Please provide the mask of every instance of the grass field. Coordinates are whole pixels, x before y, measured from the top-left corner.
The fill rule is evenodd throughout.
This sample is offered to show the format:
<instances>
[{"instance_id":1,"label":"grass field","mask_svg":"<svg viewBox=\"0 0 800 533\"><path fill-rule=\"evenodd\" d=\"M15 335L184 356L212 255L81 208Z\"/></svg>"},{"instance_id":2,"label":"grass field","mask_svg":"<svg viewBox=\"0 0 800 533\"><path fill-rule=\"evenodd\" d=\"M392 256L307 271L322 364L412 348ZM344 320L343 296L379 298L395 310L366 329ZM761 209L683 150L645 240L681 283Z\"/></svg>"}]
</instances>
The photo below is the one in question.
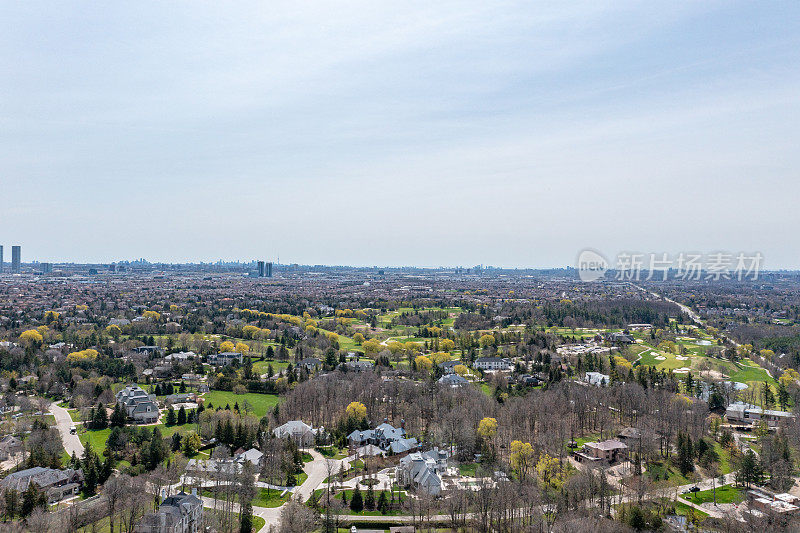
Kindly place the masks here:
<instances>
[{"instance_id":1,"label":"grass field","mask_svg":"<svg viewBox=\"0 0 800 533\"><path fill-rule=\"evenodd\" d=\"M716 489L716 501L718 504L727 503L739 503L743 501L745 496L743 490L737 488L732 485L725 485ZM714 502L714 490L707 490L694 493L686 493L682 494L683 498L695 504L710 503Z\"/></svg>"},{"instance_id":2,"label":"grass field","mask_svg":"<svg viewBox=\"0 0 800 533\"><path fill-rule=\"evenodd\" d=\"M246 400L252 408L252 412L258 417L262 417L268 412L273 409L276 404L280 403L281 399L279 396L270 394L249 393L238 395L228 391L210 391L202 396L204 399L204 404L207 408L211 404L214 408L219 407L225 408L228 404L232 409L237 401L241 410Z\"/></svg>"}]
</instances>

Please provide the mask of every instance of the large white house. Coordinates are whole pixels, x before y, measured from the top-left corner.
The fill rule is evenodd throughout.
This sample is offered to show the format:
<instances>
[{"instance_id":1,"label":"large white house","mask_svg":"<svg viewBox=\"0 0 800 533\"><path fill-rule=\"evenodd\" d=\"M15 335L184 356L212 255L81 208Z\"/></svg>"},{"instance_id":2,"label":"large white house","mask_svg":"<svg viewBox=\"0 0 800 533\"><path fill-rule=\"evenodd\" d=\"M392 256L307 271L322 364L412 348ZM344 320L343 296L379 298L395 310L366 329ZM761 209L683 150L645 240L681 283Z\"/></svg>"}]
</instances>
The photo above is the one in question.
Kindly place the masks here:
<instances>
[{"instance_id":1,"label":"large white house","mask_svg":"<svg viewBox=\"0 0 800 533\"><path fill-rule=\"evenodd\" d=\"M226 366L230 365L233 361L237 361L240 365L243 361L243 354L236 352L223 352L216 354L212 354L208 356L208 363L212 365L219 366Z\"/></svg>"},{"instance_id":2,"label":"large white house","mask_svg":"<svg viewBox=\"0 0 800 533\"><path fill-rule=\"evenodd\" d=\"M740 402L736 402L730 404L726 410L726 417L729 422L736 423L752 424L757 422L764 421L771 427L776 426L782 421L794 418L794 413L776 410L763 409L753 405Z\"/></svg>"},{"instance_id":3,"label":"large white house","mask_svg":"<svg viewBox=\"0 0 800 533\"><path fill-rule=\"evenodd\" d=\"M488 371L501 371L510 370L513 366L510 360L506 358L494 357L481 357L476 359L473 364L473 368Z\"/></svg>"}]
</instances>

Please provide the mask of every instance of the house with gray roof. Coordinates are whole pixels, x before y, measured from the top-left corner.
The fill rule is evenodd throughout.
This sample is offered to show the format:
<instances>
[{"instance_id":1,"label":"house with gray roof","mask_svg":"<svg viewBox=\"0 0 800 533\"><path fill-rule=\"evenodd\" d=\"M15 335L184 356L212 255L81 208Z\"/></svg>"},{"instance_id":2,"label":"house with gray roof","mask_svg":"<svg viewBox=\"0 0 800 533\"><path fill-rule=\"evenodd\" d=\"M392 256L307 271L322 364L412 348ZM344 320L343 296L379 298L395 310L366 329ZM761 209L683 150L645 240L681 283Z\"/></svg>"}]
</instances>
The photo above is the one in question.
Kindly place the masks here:
<instances>
[{"instance_id":1,"label":"house with gray roof","mask_svg":"<svg viewBox=\"0 0 800 533\"><path fill-rule=\"evenodd\" d=\"M155 395L149 395L137 385L131 384L119 391L116 395L117 402L122 405L126 412L128 418L138 423L153 423L158 421L160 415Z\"/></svg>"},{"instance_id":2,"label":"house with gray roof","mask_svg":"<svg viewBox=\"0 0 800 533\"><path fill-rule=\"evenodd\" d=\"M457 374L453 373L451 374L447 374L441 377L437 383L448 386L455 388L470 384L468 380Z\"/></svg>"},{"instance_id":3,"label":"house with gray roof","mask_svg":"<svg viewBox=\"0 0 800 533\"><path fill-rule=\"evenodd\" d=\"M278 438L291 438L301 447L307 447L312 445L315 441L316 436L319 430L310 425L298 420L294 420L277 427L273 430L273 434Z\"/></svg>"},{"instance_id":4,"label":"house with gray roof","mask_svg":"<svg viewBox=\"0 0 800 533\"><path fill-rule=\"evenodd\" d=\"M23 494L28 488L30 484L34 484L47 495L49 503L53 503L74 495L78 494L84 479L81 469L66 469L62 470L40 467L35 467L9 474L0 483L0 489L7 490L13 490Z\"/></svg>"},{"instance_id":5,"label":"house with gray roof","mask_svg":"<svg viewBox=\"0 0 800 533\"><path fill-rule=\"evenodd\" d=\"M208 363L212 365L219 366L228 366L235 361L242 365L243 359L243 354L236 352L222 352L217 354L212 354L208 356Z\"/></svg>"},{"instance_id":6,"label":"house with gray roof","mask_svg":"<svg viewBox=\"0 0 800 533\"><path fill-rule=\"evenodd\" d=\"M158 511L146 514L135 529L136 533L198 533L201 529L203 506L202 502L193 491L193 494L180 493L166 498L161 504Z\"/></svg>"},{"instance_id":7,"label":"house with gray roof","mask_svg":"<svg viewBox=\"0 0 800 533\"><path fill-rule=\"evenodd\" d=\"M432 496L439 496L443 490L442 475L447 467L447 454L442 450L435 448L426 452L413 452L401 459L395 470L396 477L398 484Z\"/></svg>"}]
</instances>

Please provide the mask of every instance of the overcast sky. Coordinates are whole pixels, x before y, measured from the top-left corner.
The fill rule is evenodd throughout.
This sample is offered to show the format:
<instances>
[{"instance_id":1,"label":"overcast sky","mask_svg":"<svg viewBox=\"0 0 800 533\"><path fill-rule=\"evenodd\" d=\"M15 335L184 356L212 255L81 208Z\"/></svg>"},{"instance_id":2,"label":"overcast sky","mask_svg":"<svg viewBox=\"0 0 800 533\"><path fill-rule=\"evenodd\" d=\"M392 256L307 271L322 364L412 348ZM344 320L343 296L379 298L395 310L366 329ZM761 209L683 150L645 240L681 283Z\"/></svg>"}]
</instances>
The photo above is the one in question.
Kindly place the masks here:
<instances>
[{"instance_id":1,"label":"overcast sky","mask_svg":"<svg viewBox=\"0 0 800 533\"><path fill-rule=\"evenodd\" d=\"M561 266L572 265L579 250L589 246L605 252L761 251L769 268L800 268L800 3L796 2L478 2L188 2L46 3L28 1L0 3L0 245L22 244L24 261L107 261L139 258L174 261L259 258L311 264Z\"/></svg>"}]
</instances>

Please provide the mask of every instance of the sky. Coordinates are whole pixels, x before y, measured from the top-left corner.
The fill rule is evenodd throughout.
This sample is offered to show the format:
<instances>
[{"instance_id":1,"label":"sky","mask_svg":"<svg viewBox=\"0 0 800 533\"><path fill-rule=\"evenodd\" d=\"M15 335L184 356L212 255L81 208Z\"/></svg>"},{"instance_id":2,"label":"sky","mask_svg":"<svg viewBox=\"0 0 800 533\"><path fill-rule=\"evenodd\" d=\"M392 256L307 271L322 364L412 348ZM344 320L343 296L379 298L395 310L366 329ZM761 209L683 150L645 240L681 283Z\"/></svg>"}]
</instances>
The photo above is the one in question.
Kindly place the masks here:
<instances>
[{"instance_id":1,"label":"sky","mask_svg":"<svg viewBox=\"0 0 800 533\"><path fill-rule=\"evenodd\" d=\"M573 265L580 249L591 247L611 256L622 250L648 252L761 251L766 268L800 268L800 208L800 2L782 2L375 2L5 2L0 4L0 245L22 244L23 261L107 262L140 258L169 262L261 259L300 264L545 267Z\"/></svg>"}]
</instances>

